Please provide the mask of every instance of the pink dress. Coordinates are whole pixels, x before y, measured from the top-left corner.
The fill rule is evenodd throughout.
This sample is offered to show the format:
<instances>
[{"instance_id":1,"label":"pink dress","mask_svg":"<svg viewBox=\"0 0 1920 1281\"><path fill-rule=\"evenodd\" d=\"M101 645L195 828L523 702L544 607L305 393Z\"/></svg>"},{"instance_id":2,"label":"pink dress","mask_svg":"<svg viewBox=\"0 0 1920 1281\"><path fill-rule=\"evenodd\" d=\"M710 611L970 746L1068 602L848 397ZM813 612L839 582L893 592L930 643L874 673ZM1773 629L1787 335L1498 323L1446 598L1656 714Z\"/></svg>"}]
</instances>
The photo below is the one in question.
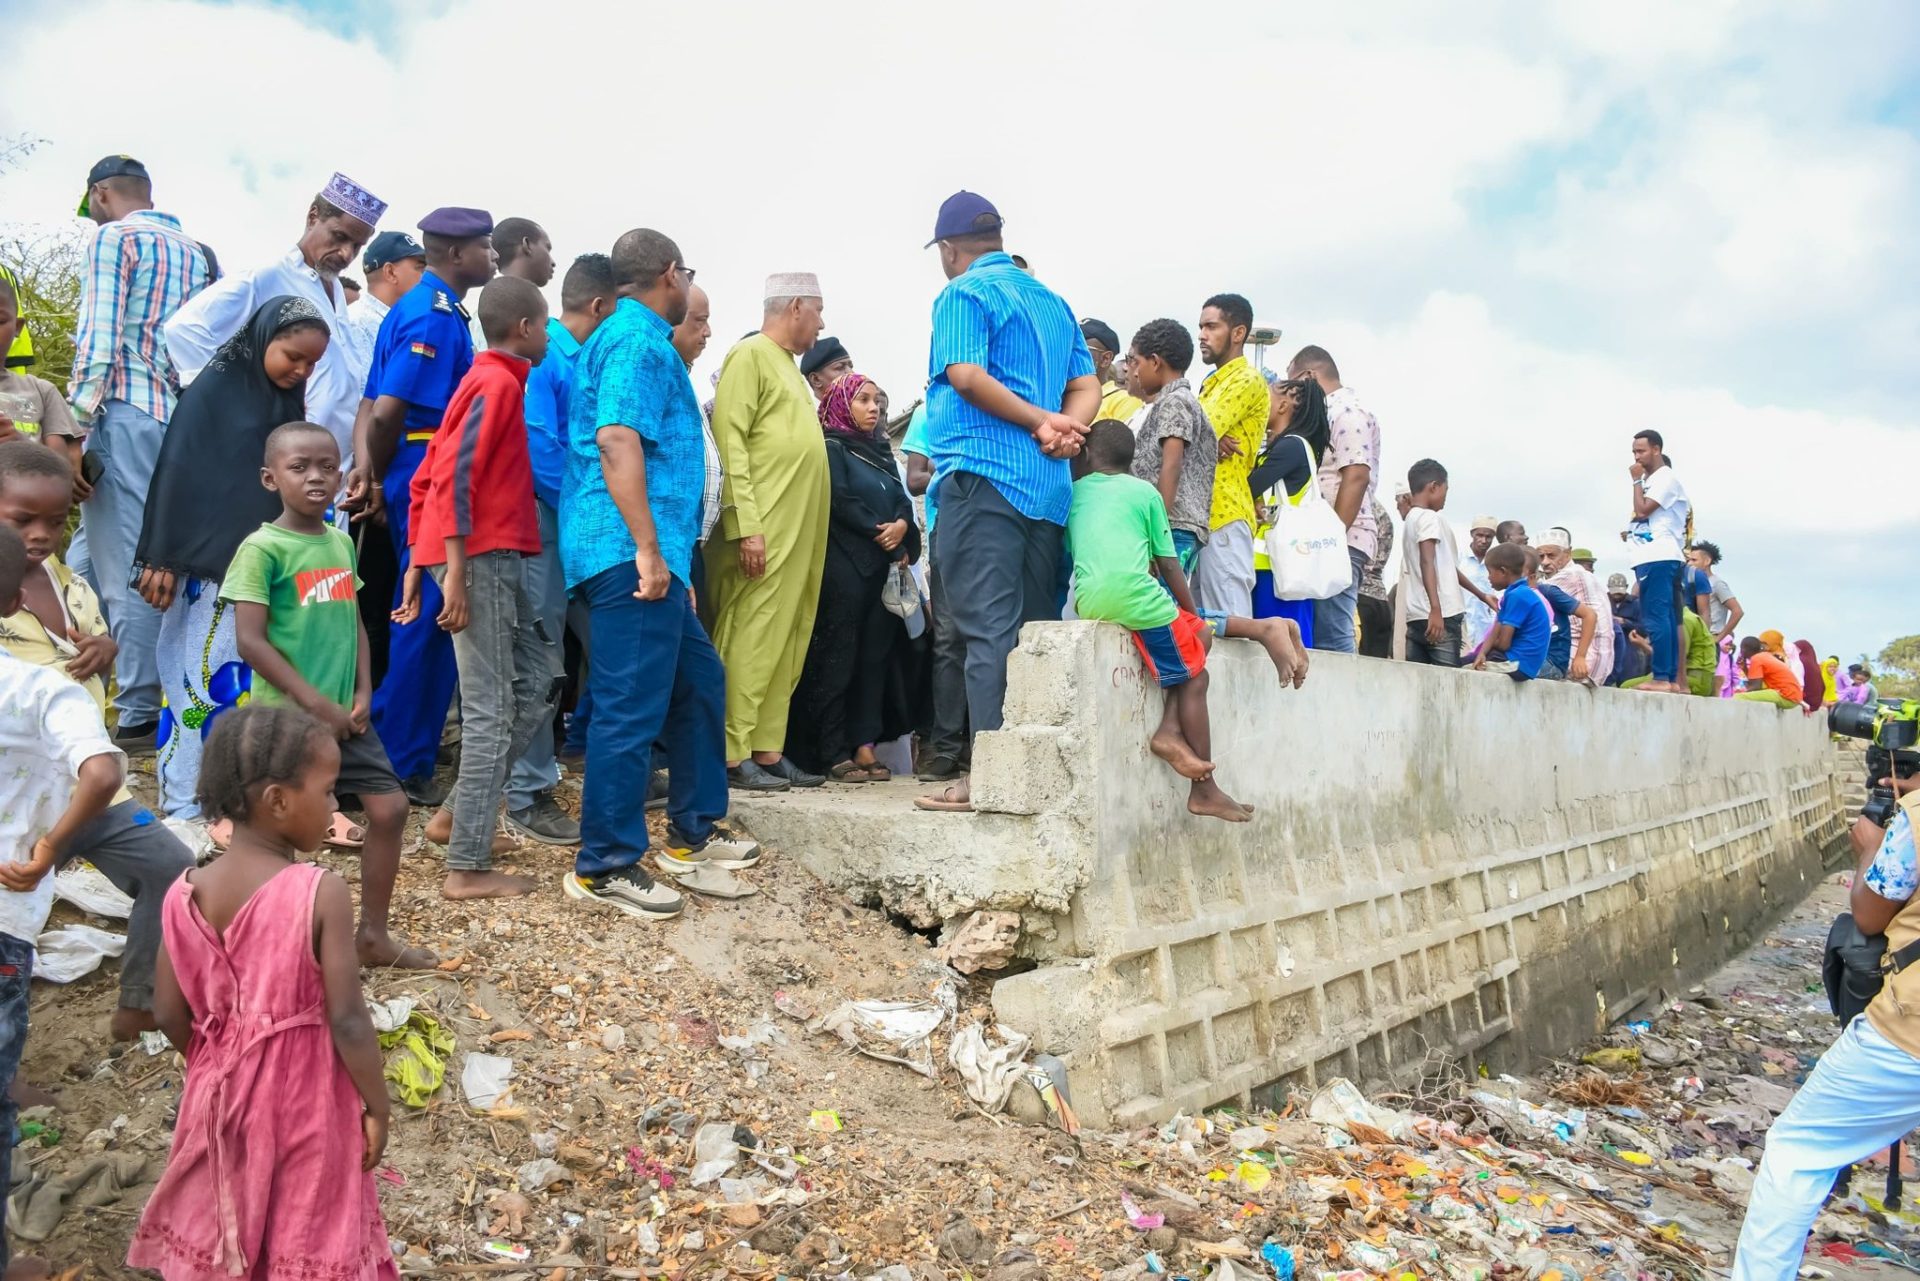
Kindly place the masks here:
<instances>
[{"instance_id":1,"label":"pink dress","mask_svg":"<svg viewBox=\"0 0 1920 1281\"><path fill-rule=\"evenodd\" d=\"M195 1021L169 1165L145 1209L128 1254L129 1266L158 1270L169 1281L240 1277L264 1281L394 1281L397 1275L371 1174L361 1172L363 1103L334 1048L326 1012L321 971L313 953L313 904L323 868L298 863L275 875L238 910L222 937L201 917L185 874L168 891L163 908L164 945Z\"/></svg>"}]
</instances>

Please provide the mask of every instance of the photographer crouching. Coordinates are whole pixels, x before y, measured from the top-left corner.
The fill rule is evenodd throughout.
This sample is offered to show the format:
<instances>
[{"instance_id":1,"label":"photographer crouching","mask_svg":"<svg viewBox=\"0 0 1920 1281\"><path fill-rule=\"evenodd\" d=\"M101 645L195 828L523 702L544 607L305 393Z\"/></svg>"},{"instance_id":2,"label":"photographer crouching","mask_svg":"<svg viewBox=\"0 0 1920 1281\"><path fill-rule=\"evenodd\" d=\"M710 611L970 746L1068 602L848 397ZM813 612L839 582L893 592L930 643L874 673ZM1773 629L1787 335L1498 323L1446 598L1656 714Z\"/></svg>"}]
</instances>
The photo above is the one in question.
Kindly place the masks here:
<instances>
[{"instance_id":1,"label":"photographer crouching","mask_svg":"<svg viewBox=\"0 0 1920 1281\"><path fill-rule=\"evenodd\" d=\"M1920 1128L1920 964L1920 861L1916 857L1914 814L1920 807L1920 777L1902 778L1897 770L1877 782L1897 804L1862 814L1850 831L1857 862L1850 903L1855 926L1870 939L1885 934L1884 984L1861 1016L1852 1019L1769 1130L1731 1271L1734 1281L1789 1281L1797 1275L1812 1224L1841 1171Z\"/></svg>"}]
</instances>

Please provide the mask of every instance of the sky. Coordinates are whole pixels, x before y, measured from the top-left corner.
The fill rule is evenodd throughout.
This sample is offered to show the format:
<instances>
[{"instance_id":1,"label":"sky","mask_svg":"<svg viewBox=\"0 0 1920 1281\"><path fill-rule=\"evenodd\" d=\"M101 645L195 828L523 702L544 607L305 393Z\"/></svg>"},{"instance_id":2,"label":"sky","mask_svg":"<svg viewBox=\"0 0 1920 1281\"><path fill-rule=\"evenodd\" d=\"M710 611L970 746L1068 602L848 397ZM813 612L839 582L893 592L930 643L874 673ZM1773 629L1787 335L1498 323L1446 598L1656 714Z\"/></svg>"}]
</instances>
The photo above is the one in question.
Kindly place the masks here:
<instances>
[{"instance_id":1,"label":"sky","mask_svg":"<svg viewBox=\"0 0 1920 1281\"><path fill-rule=\"evenodd\" d=\"M234 269L290 248L309 199L337 168L391 203L384 227L409 229L431 207L466 204L542 222L564 263L640 225L672 235L713 299L715 341L697 374L703 384L731 341L758 324L762 279L771 271L817 271L831 332L903 408L925 383L929 307L944 281L928 240L939 201L961 187L988 194L1007 218L1007 241L1076 309L1127 336L1156 316L1194 323L1208 294L1239 291L1282 333L1277 361L1308 342L1327 347L1383 431L1382 489L1423 456L1450 469L1449 517L1460 530L1477 514L1565 527L1620 571L1633 432L1658 428L1753 631L1772 626L1849 659L1918 630L1920 513L1920 7L1903 0L1612 0L1222 4L1176 15L1159 5L981 1L962 10L862 0L822 5L639 5L611 0L439 0L399 7L362 0L71 0L53 7L0 0L11 46L0 130L46 141L0 184L0 218L57 224L70 216L95 158L126 151L150 166L157 201Z\"/></svg>"}]
</instances>

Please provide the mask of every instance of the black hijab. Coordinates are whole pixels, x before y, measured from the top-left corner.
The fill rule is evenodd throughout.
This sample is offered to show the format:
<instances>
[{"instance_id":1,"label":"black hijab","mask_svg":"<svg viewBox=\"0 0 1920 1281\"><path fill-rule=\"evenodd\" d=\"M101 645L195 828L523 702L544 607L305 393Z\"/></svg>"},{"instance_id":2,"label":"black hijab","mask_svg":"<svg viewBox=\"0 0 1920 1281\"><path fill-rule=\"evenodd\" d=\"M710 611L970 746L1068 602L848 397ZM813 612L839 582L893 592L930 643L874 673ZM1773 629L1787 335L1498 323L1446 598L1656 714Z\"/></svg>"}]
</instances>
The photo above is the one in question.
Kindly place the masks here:
<instances>
[{"instance_id":1,"label":"black hijab","mask_svg":"<svg viewBox=\"0 0 1920 1281\"><path fill-rule=\"evenodd\" d=\"M281 500L259 482L266 438L277 426L305 419L304 385L282 390L267 378L263 361L269 342L290 328L327 325L318 307L305 299L281 294L264 302L182 393L165 431L147 501L134 565L212 581L222 579L239 544L261 524L278 517Z\"/></svg>"}]
</instances>

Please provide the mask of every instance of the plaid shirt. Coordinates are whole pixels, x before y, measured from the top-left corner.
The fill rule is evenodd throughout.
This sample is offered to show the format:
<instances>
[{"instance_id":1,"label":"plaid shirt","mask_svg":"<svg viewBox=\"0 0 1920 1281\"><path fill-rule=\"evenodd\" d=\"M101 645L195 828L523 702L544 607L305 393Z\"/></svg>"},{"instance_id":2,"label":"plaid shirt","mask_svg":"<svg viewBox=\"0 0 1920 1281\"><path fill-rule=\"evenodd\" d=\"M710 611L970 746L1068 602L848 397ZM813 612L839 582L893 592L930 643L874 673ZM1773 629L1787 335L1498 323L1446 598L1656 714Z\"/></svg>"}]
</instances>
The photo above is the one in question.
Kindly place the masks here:
<instances>
[{"instance_id":1,"label":"plaid shirt","mask_svg":"<svg viewBox=\"0 0 1920 1281\"><path fill-rule=\"evenodd\" d=\"M710 400L702 405L702 424L704 439L706 473L702 501L698 544L705 545L720 517L724 473L711 425L714 401Z\"/></svg>"},{"instance_id":2,"label":"plaid shirt","mask_svg":"<svg viewBox=\"0 0 1920 1281\"><path fill-rule=\"evenodd\" d=\"M176 217L153 210L141 210L99 228L89 243L68 399L80 416L90 418L106 400L122 400L164 423L170 416L176 398L171 367L163 342L162 326L187 299L210 283L209 265L197 242L184 234Z\"/></svg>"}]
</instances>

